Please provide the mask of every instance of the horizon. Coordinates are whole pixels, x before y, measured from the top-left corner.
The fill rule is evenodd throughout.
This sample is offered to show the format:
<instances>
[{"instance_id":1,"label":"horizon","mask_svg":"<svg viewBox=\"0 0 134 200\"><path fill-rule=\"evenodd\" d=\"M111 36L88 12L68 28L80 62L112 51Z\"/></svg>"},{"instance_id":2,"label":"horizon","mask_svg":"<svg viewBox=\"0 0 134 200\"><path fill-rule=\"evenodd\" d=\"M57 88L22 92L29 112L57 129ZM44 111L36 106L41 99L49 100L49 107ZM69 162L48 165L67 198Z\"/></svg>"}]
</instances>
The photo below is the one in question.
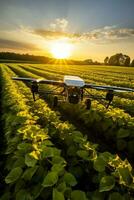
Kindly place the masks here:
<instances>
[{"instance_id":1,"label":"horizon","mask_svg":"<svg viewBox=\"0 0 134 200\"><path fill-rule=\"evenodd\" d=\"M103 0L101 2L88 0L78 1L71 0L67 1L57 0L50 0L49 2L30 0L28 1L6 0L1 2L0 13L0 24L1 28L0 33L0 51L6 51L19 53L23 54L28 53L28 54L59 58L64 58L76 60L83 60L88 58L102 62L107 55L109 57L120 52L127 55L132 59L134 58L133 48L134 44L134 17L133 13L134 1L130 0L127 1L123 0ZM62 43L62 47L61 49L60 43Z\"/></svg>"},{"instance_id":2,"label":"horizon","mask_svg":"<svg viewBox=\"0 0 134 200\"><path fill-rule=\"evenodd\" d=\"M59 58L55 58L52 56L40 55L30 54L26 52L25 53L21 53L10 51L8 52L4 51L0 51L0 54L3 53L7 54L5 53L17 54L21 56L25 55L37 57L35 56L39 57L37 56L42 57L52 60L51 59L57 60L57 61L59 60L60 64L61 64L63 60L63 64L67 64L66 61L74 61L78 62L76 61L80 62L83 62L87 60L91 60L92 62L93 63L98 62L98 64L104 64L104 60L100 61L91 59L91 58L80 59L76 59L64 58L66 59ZM130 63L132 63L134 59L134 58L129 56L130 55L126 55L130 57ZM115 54L108 57L110 60L110 57L117 55L117 54L122 54L123 56L122 52L119 53L119 52Z\"/></svg>"}]
</instances>

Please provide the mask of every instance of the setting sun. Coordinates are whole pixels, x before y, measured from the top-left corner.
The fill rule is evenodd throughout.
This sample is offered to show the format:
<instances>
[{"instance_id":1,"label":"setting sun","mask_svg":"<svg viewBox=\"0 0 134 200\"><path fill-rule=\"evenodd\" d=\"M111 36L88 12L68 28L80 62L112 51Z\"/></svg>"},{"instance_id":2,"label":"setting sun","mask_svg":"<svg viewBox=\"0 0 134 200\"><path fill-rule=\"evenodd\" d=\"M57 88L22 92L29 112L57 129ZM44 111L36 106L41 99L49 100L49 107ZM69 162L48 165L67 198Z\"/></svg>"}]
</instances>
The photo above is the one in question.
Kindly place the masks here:
<instances>
[{"instance_id":1,"label":"setting sun","mask_svg":"<svg viewBox=\"0 0 134 200\"><path fill-rule=\"evenodd\" d=\"M53 56L54 57L58 59L62 59L67 58L71 55L72 49L72 44L69 43L65 41L56 41L56 42L52 44L51 51L51 52Z\"/></svg>"}]
</instances>

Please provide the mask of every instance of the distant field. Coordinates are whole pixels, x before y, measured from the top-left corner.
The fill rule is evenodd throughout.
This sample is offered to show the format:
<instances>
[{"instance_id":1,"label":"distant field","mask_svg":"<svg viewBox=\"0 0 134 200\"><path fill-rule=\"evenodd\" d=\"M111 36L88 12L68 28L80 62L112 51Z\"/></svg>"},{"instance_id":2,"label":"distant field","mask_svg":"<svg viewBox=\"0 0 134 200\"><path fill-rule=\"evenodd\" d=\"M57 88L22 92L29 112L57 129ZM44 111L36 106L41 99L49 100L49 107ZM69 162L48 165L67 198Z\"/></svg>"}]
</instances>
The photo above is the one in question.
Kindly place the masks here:
<instances>
[{"instance_id":1,"label":"distant field","mask_svg":"<svg viewBox=\"0 0 134 200\"><path fill-rule=\"evenodd\" d=\"M46 194L50 197L52 192L58 197L53 200L61 200L68 199L75 200L79 199L84 200L88 199L95 200L95 199L102 200L106 199L110 200L119 199L127 200L132 198L134 194L134 178L132 169L134 154L134 93L124 92L126 93L118 93L108 109L98 101L92 100L92 106L90 110L86 110L83 102L77 105L72 105L68 103L61 103L56 110L51 107L48 99L44 99L40 97L34 103L29 87L31 85L20 82L15 82L10 78L14 76L40 78L56 80L63 80L64 75L76 75L81 77L88 83L92 83L102 85L108 85L134 88L134 68L130 67L105 66L85 65L81 66L77 65L60 65L42 64L10 63L5 64L1 63L0 66L1 103L2 107L1 122L3 135L1 139L5 140L2 151L6 155L6 163L3 159L3 164L5 179L5 189L10 193L10 187L12 187L13 194L16 195L16 190L19 189L18 199L22 199L23 192L35 199L42 199ZM95 90L89 91L92 95L104 98L106 94L102 91ZM47 86L43 85L39 90L45 90ZM30 187L27 191L27 183ZM21 184L21 192L19 186L19 184Z\"/></svg>"}]
</instances>

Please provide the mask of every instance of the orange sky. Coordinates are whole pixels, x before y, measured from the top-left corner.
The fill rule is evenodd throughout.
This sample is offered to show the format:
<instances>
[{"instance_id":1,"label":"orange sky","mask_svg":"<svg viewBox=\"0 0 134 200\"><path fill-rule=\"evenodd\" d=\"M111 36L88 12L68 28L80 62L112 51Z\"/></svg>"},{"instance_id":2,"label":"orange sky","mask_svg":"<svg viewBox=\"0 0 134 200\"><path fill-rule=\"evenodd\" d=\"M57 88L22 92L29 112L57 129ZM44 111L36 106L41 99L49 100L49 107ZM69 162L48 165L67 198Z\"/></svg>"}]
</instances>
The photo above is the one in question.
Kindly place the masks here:
<instances>
[{"instance_id":1,"label":"orange sky","mask_svg":"<svg viewBox=\"0 0 134 200\"><path fill-rule=\"evenodd\" d=\"M28 27L21 26L14 30L6 30L0 31L0 51L12 51L22 53L28 53L36 55L53 56L52 51L52 44L58 41L62 40L72 45L73 47L71 52L70 59L76 59L81 60L90 58L94 60L103 61L106 56L110 56L116 53L120 53L121 52L128 55L132 58L134 57L134 53L133 48L134 42L133 29L118 29L114 27L103 27L102 29L98 29L85 33L77 34L73 33L69 33L67 30L67 26L69 22L64 19L60 19L67 25L63 28L66 30L55 31L57 30L52 30L51 25L49 25L48 30L41 29L39 30L33 30L32 28ZM59 23L55 21L55 25L55 26L59 26L56 23Z\"/></svg>"},{"instance_id":2,"label":"orange sky","mask_svg":"<svg viewBox=\"0 0 134 200\"><path fill-rule=\"evenodd\" d=\"M122 53L128 55L134 60L134 16L133 12L134 4L134 0L100 0L102 1L94 0L77 0L77 4L75 0L64 1L62 0L51 0L47 1L39 0L21 0L23 1L15 0L5 0L0 2L0 51L9 51L23 53L27 53L35 55L54 56L52 46L60 40L64 41L74 47L70 52L70 59L75 59L80 60L87 59L91 59L99 61L103 61L106 56L110 56L118 53ZM65 51L64 47L62 51Z\"/></svg>"}]
</instances>

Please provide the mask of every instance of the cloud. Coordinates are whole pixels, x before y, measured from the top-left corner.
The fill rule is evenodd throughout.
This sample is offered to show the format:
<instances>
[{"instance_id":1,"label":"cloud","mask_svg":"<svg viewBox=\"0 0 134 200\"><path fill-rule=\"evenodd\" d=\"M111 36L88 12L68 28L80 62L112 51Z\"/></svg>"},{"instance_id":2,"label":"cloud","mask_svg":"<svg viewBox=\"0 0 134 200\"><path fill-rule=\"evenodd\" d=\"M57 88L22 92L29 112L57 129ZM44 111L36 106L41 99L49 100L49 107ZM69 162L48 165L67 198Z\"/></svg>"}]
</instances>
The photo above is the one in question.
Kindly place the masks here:
<instances>
[{"instance_id":1,"label":"cloud","mask_svg":"<svg viewBox=\"0 0 134 200\"><path fill-rule=\"evenodd\" d=\"M68 26L68 22L69 23L66 19L62 18L57 18L53 21L55 22L53 22L48 25L48 29L36 29L32 31L29 28L28 31L30 30L30 32L36 35L41 36L44 38L49 39L58 39L63 38L67 37L65 38L70 38L74 36L75 35L66 31L66 30Z\"/></svg>"},{"instance_id":2,"label":"cloud","mask_svg":"<svg viewBox=\"0 0 134 200\"><path fill-rule=\"evenodd\" d=\"M111 41L127 39L132 38L134 37L134 29L124 28L118 28L115 26L106 26L100 29L96 29L82 34L81 36L83 40L89 40L93 41L102 40L108 41L112 40Z\"/></svg>"},{"instance_id":3,"label":"cloud","mask_svg":"<svg viewBox=\"0 0 134 200\"><path fill-rule=\"evenodd\" d=\"M88 41L92 42L105 43L116 42L120 40L122 40L134 38L134 29L126 28L118 28L114 25L115 26L106 26L102 28L92 30L87 32L79 33L70 33L66 31L63 31L68 24L69 23L65 23L63 19L61 21L60 19L56 19L57 24L53 24L50 24L53 30L49 29L50 30L44 29L37 29L33 31L33 33L43 37L44 38L52 40L55 39L66 38L72 41L73 42ZM63 21L64 26L60 29L58 31L58 26L56 25L59 24Z\"/></svg>"},{"instance_id":4,"label":"cloud","mask_svg":"<svg viewBox=\"0 0 134 200\"><path fill-rule=\"evenodd\" d=\"M33 33L43 37L44 38L52 40L55 39L53 40L57 39L66 38L71 39L80 38L81 36L80 34L72 33L65 32L59 31L53 31L42 29L35 29Z\"/></svg>"},{"instance_id":5,"label":"cloud","mask_svg":"<svg viewBox=\"0 0 134 200\"><path fill-rule=\"evenodd\" d=\"M42 29L36 29L34 32L34 33L43 37L46 38L50 39L54 39L64 37L68 37L69 35L70 34L59 31L53 31Z\"/></svg>"},{"instance_id":6,"label":"cloud","mask_svg":"<svg viewBox=\"0 0 134 200\"><path fill-rule=\"evenodd\" d=\"M70 42L78 44L77 43L81 44L88 43L104 45L103 44L117 43L120 41L134 41L134 29L132 28L119 28L116 26L107 26L100 28L88 31L87 32L75 33L67 31L68 23L68 21L64 19L56 19L54 22L49 25L47 29L34 29L31 27L24 26L20 25L16 30L0 31L0 48L6 48L20 50L34 50L32 51L44 49L46 52L49 46L49 42L52 40L61 39L65 39Z\"/></svg>"},{"instance_id":7,"label":"cloud","mask_svg":"<svg viewBox=\"0 0 134 200\"><path fill-rule=\"evenodd\" d=\"M51 30L56 31L65 31L68 25L68 21L66 19L62 18L63 19L58 18L56 19L55 20L55 21L51 23L50 22L50 26L49 24Z\"/></svg>"},{"instance_id":8,"label":"cloud","mask_svg":"<svg viewBox=\"0 0 134 200\"><path fill-rule=\"evenodd\" d=\"M29 43L19 42L10 40L2 39L0 37L0 48L6 48L20 50L30 50L28 49L32 50L30 49L35 50L39 50L37 46L36 48L36 45Z\"/></svg>"},{"instance_id":9,"label":"cloud","mask_svg":"<svg viewBox=\"0 0 134 200\"><path fill-rule=\"evenodd\" d=\"M94 43L97 44L101 44L116 43L123 40L128 40L130 41L133 37L134 39L134 29L132 28L119 28L115 25L109 26L105 26L101 28L95 29L85 32L78 33L72 32L67 31L69 23L66 19L62 18L58 18L48 25L48 28L44 29L33 29L30 27L20 26L20 34L27 36L34 42L34 39L36 44L37 39L38 40L40 44L41 42L46 41L60 39L64 39L64 38L73 43L88 42ZM25 37L22 38L25 39Z\"/></svg>"}]
</instances>

